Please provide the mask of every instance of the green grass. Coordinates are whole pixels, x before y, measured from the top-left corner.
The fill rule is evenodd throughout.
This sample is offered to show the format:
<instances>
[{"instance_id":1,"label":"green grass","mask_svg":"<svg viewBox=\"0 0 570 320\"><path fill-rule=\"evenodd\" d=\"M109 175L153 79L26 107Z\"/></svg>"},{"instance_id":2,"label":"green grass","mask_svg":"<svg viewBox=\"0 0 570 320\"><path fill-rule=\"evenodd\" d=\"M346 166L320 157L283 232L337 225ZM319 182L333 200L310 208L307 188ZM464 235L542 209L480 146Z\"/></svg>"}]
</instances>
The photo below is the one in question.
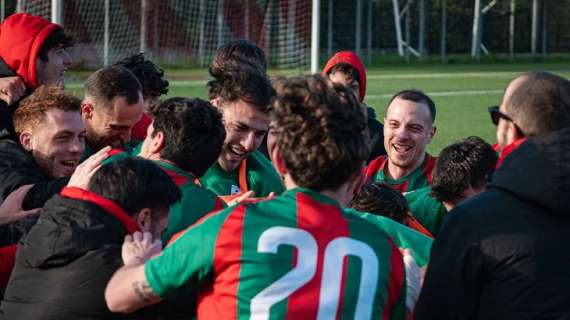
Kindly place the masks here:
<instances>
[{"instance_id":1,"label":"green grass","mask_svg":"<svg viewBox=\"0 0 570 320\"><path fill-rule=\"evenodd\" d=\"M399 64L373 67L367 70L368 74L367 96L364 102L376 110L378 117L382 120L389 97L399 90L413 88L421 90L431 95L437 107L436 125L438 130L428 149L431 154L438 154L443 147L463 138L473 135L479 136L491 143L495 143L495 129L490 120L487 110L488 106L500 104L503 91L511 79L522 72L533 70L548 70L570 79L570 64L565 62L539 63L479 64L448 64L444 65L430 64ZM188 70L174 69L166 71L167 77L171 82L169 97L179 96L207 98L206 84L208 77L206 69L196 69ZM81 84L89 72L73 72L69 89L78 96L82 96ZM299 75L299 70L270 70L270 75Z\"/></svg>"}]
</instances>

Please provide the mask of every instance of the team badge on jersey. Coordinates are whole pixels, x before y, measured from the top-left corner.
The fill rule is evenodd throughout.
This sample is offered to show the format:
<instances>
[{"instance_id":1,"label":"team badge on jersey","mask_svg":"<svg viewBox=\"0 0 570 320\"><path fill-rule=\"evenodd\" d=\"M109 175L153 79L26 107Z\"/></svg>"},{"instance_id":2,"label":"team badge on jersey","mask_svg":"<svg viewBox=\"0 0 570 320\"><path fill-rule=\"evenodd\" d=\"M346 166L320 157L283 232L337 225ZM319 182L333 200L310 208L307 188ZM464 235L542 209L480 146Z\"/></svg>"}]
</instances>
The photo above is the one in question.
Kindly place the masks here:
<instances>
[{"instance_id":1,"label":"team badge on jersey","mask_svg":"<svg viewBox=\"0 0 570 320\"><path fill-rule=\"evenodd\" d=\"M241 192L240 187L235 185L231 185L230 191L230 195L234 195L237 194Z\"/></svg>"}]
</instances>

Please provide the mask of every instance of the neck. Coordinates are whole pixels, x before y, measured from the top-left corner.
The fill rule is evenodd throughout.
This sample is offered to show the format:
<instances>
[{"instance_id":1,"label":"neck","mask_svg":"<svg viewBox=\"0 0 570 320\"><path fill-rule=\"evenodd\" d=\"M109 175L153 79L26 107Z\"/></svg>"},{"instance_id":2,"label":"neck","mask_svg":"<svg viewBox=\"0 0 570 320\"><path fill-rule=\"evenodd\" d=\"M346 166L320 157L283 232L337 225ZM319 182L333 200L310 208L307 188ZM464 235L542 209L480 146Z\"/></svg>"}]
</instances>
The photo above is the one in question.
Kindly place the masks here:
<instances>
[{"instance_id":1,"label":"neck","mask_svg":"<svg viewBox=\"0 0 570 320\"><path fill-rule=\"evenodd\" d=\"M442 202L444 206L448 212L452 210L454 207L455 209L456 203L447 201L444 201Z\"/></svg>"},{"instance_id":2,"label":"neck","mask_svg":"<svg viewBox=\"0 0 570 320\"><path fill-rule=\"evenodd\" d=\"M342 206L346 206L352 198L352 192L351 192L353 184L352 181L348 181L335 190L328 189L319 191L319 193L335 200ZM287 190L293 189L299 187L292 179L289 174L286 174L284 178L284 185Z\"/></svg>"},{"instance_id":3,"label":"neck","mask_svg":"<svg viewBox=\"0 0 570 320\"><path fill-rule=\"evenodd\" d=\"M401 167L396 165L393 163L388 159L387 167L386 165L384 171L386 177L393 180L398 180L402 178L407 176L417 169L424 161L426 156L426 155L425 151L422 157L421 157L417 163L412 166L408 168Z\"/></svg>"}]
</instances>

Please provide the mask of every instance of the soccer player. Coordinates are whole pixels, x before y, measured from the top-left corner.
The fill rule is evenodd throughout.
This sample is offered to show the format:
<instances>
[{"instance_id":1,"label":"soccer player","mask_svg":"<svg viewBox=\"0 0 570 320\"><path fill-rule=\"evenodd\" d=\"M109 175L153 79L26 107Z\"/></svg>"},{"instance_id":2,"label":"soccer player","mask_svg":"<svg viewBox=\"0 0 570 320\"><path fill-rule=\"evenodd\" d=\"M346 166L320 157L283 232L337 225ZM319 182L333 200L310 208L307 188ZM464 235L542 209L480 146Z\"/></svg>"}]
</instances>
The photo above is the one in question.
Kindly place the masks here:
<instances>
[{"instance_id":1,"label":"soccer player","mask_svg":"<svg viewBox=\"0 0 570 320\"><path fill-rule=\"evenodd\" d=\"M405 290L404 267L401 255L386 235L369 222L345 211L342 206L347 204L360 182L362 165L368 154L368 144L365 138L366 123L355 97L342 86L331 87L321 76L280 80L276 85L278 96L274 104L275 120L279 130L278 147L274 149L276 164L284 178L288 191L276 198L255 203L243 203L208 216L187 230L158 256L149 260L155 252L148 243L127 238L124 245L125 266L114 275L107 287L105 296L110 310L126 313L159 301L177 288L184 286L198 295L197 317L205 319L266 318L310 318L405 319L404 304Z\"/></svg>"},{"instance_id":2,"label":"soccer player","mask_svg":"<svg viewBox=\"0 0 570 320\"><path fill-rule=\"evenodd\" d=\"M162 235L163 244L167 242L174 234L190 226L203 216L212 211L223 209L225 205L213 192L196 184L195 179L200 178L204 173L218 158L225 136L225 132L219 112L208 103L200 99L170 98L159 104L152 106L149 111L153 121L148 128L148 134L142 143L141 150L138 156L153 161L171 177L173 181L182 191L181 201L172 206L170 210L167 228ZM109 158L105 162L111 162L131 155L127 152L122 152Z\"/></svg>"},{"instance_id":3,"label":"soccer player","mask_svg":"<svg viewBox=\"0 0 570 320\"><path fill-rule=\"evenodd\" d=\"M347 86L363 104L366 91L366 70L359 56L352 52L346 51L337 53L330 58L323 69L323 76L327 76L332 82ZM370 136L371 152L367 161L370 161L382 155L386 155L386 151L384 147L383 125L376 118L376 114L373 108L366 106L367 117L368 121L368 131Z\"/></svg>"},{"instance_id":4,"label":"soccer player","mask_svg":"<svg viewBox=\"0 0 570 320\"><path fill-rule=\"evenodd\" d=\"M84 149L85 130L81 118L80 110L81 102L78 98L64 92L62 88L52 87L40 87L22 101L14 116L15 129L19 138L19 143L6 138L0 142L0 196L2 201L12 192L25 185L33 185L24 199L23 205L25 209L39 208L52 196L60 191L65 185L77 166Z\"/></svg>"},{"instance_id":5,"label":"soccer player","mask_svg":"<svg viewBox=\"0 0 570 320\"><path fill-rule=\"evenodd\" d=\"M434 102L423 92L415 90L405 90L395 94L389 102L384 121L384 145L388 156L381 156L371 162L368 166L365 173L368 182L384 182L391 185L402 192L407 192L428 186L431 182L432 171L435 165L435 158L426 152L426 148L434 136L436 131L435 123L436 110Z\"/></svg>"},{"instance_id":6,"label":"soccer player","mask_svg":"<svg viewBox=\"0 0 570 320\"><path fill-rule=\"evenodd\" d=\"M122 66L126 68L134 74L141 84L144 108L143 114L140 120L133 126L130 145L134 147L145 139L148 127L153 120L149 115L151 106L159 102L159 97L168 93L169 82L164 77L164 70L155 65L151 60L147 59L143 53L138 53L127 57L119 61L114 65Z\"/></svg>"},{"instance_id":7,"label":"soccer player","mask_svg":"<svg viewBox=\"0 0 570 320\"><path fill-rule=\"evenodd\" d=\"M37 224L31 229L19 245L15 267L2 303L3 315L8 319L116 319L106 307L104 296L105 285L112 275L121 265L121 245L124 237L138 231L145 231L157 238L166 225L169 207L181 197L180 191L167 175L149 160L129 158L104 165L94 173L89 182L88 189L65 187L61 193L46 203ZM139 314L136 319L144 318Z\"/></svg>"},{"instance_id":8,"label":"soccer player","mask_svg":"<svg viewBox=\"0 0 570 320\"><path fill-rule=\"evenodd\" d=\"M492 146L487 143L479 137L470 137L462 141L446 147L439 154L433 174L433 180L431 186L410 192L405 195L409 205L411 213L418 219L423 226L436 236L444 222L448 212L464 201L484 191L487 183L495 169L497 159L497 155Z\"/></svg>"},{"instance_id":9,"label":"soccer player","mask_svg":"<svg viewBox=\"0 0 570 320\"><path fill-rule=\"evenodd\" d=\"M269 160L258 150L268 130L270 102L275 93L265 73L261 71L257 65L245 61L237 62L230 61L222 65L210 67L210 73L214 79L208 83L211 104L221 112L226 130L226 139L218 160L205 174L200 180L201 184L228 201L249 191L253 191L256 197L265 197L273 193L281 193L284 189L280 178Z\"/></svg>"},{"instance_id":10,"label":"soccer player","mask_svg":"<svg viewBox=\"0 0 570 320\"><path fill-rule=\"evenodd\" d=\"M495 172L485 191L453 209L434 242L430 263L416 310L415 319L565 319L570 315L570 250L566 247L570 240L570 199L568 193L570 183L570 80L547 72L528 72L514 79L507 87L500 107L490 107L491 119L497 127L497 138L504 160Z\"/></svg>"},{"instance_id":11,"label":"soccer player","mask_svg":"<svg viewBox=\"0 0 570 320\"><path fill-rule=\"evenodd\" d=\"M112 66L98 70L88 77L84 85L85 96L81 106L82 117L86 132L86 144L83 159L87 158L94 153L105 147L110 146L116 149L129 149L127 144L130 140L133 126L140 120L143 110L142 88L135 76L126 68L119 66Z\"/></svg>"},{"instance_id":12,"label":"soccer player","mask_svg":"<svg viewBox=\"0 0 570 320\"><path fill-rule=\"evenodd\" d=\"M18 13L12 15L4 20L0 28L0 77L17 77L10 80L0 95L0 139L8 138L18 142L13 126L12 117L22 97L28 95L41 85L64 87L64 75L72 60L65 49L73 44L72 38L65 34L61 26L39 17L23 13Z\"/></svg>"}]
</instances>

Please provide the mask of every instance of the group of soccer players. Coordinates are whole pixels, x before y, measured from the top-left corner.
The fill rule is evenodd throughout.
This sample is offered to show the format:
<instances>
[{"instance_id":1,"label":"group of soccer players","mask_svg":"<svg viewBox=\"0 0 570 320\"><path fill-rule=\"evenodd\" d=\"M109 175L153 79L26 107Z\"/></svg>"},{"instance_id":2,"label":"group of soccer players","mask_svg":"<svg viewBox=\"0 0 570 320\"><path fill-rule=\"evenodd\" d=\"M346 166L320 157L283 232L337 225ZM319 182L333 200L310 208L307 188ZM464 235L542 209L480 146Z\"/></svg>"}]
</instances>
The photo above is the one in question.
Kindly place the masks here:
<instances>
[{"instance_id":1,"label":"group of soccer players","mask_svg":"<svg viewBox=\"0 0 570 320\"><path fill-rule=\"evenodd\" d=\"M230 41L218 49L209 67L208 100L186 97L163 98L169 85L162 70L140 53L93 72L85 81L82 101L64 90L64 74L72 61L66 49L74 43L60 26L29 14L14 14L0 26L0 255L1 319L310 319L570 319L570 251L565 246L570 237L569 197L570 181L570 81L548 72L528 72L516 78L508 85L500 106L488 108L493 122L497 125L497 143L493 146L475 136L445 147L437 158L425 152L436 132L436 104L425 92L409 88L393 94L381 123L372 108L364 104L367 72L360 58L352 52L340 52L331 57L320 75L269 79L265 54L258 46L245 40Z\"/></svg>"}]
</instances>

